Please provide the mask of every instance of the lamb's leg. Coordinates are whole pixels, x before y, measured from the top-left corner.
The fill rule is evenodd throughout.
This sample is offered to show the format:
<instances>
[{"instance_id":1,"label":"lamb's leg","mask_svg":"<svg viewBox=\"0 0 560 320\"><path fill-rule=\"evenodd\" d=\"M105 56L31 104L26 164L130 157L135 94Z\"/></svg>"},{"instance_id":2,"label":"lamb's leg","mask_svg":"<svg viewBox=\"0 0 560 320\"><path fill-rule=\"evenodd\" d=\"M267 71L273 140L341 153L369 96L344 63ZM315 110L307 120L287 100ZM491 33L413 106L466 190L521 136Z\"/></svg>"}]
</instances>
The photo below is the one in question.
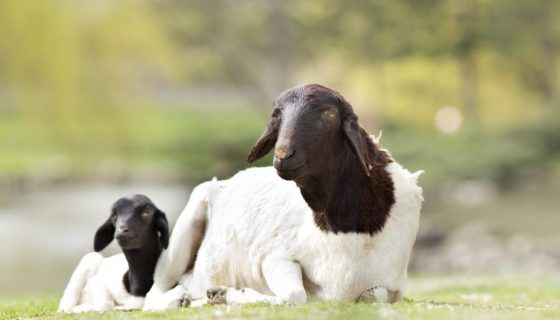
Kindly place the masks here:
<instances>
[{"instance_id":1,"label":"lamb's leg","mask_svg":"<svg viewBox=\"0 0 560 320\"><path fill-rule=\"evenodd\" d=\"M102 305L96 305L84 304L76 306L70 311L73 313L94 312L103 312L115 310L115 304L111 302L107 302L106 304Z\"/></svg>"},{"instance_id":2,"label":"lamb's leg","mask_svg":"<svg viewBox=\"0 0 560 320\"><path fill-rule=\"evenodd\" d=\"M67 312L78 313L89 312L93 312L98 311L91 305L86 304L82 304L74 307L69 311Z\"/></svg>"},{"instance_id":3,"label":"lamb's leg","mask_svg":"<svg viewBox=\"0 0 560 320\"><path fill-rule=\"evenodd\" d=\"M115 306L115 302L107 288L101 286L92 286L92 294L90 298L86 303L75 306L70 312L76 313L87 312L102 312L114 310Z\"/></svg>"},{"instance_id":4,"label":"lamb's leg","mask_svg":"<svg viewBox=\"0 0 560 320\"><path fill-rule=\"evenodd\" d=\"M82 291L88 279L90 279L97 271L102 262L103 258L99 253L92 252L92 253L87 254L83 257L73 273L65 289L59 305L58 312L73 312L74 309L80 301Z\"/></svg>"},{"instance_id":5,"label":"lamb's leg","mask_svg":"<svg viewBox=\"0 0 560 320\"><path fill-rule=\"evenodd\" d=\"M123 305L118 305L113 308L113 310L120 311L127 311L138 310L142 309L143 305L144 305L145 299L144 297L131 296L125 300L122 304Z\"/></svg>"},{"instance_id":6,"label":"lamb's leg","mask_svg":"<svg viewBox=\"0 0 560 320\"><path fill-rule=\"evenodd\" d=\"M357 300L358 302L371 303L395 303L399 301L401 297L401 292L399 291L388 290L387 288L381 287L375 287L364 291Z\"/></svg>"},{"instance_id":7,"label":"lamb's leg","mask_svg":"<svg viewBox=\"0 0 560 320\"><path fill-rule=\"evenodd\" d=\"M220 287L211 288L207 292L208 302L212 304L220 303L231 304L265 303L272 304L305 304L307 297L303 284L301 266L295 262L289 259L281 257L267 257L263 263L263 274L269 288L275 296L265 295L249 288L239 290L234 288Z\"/></svg>"}]
</instances>

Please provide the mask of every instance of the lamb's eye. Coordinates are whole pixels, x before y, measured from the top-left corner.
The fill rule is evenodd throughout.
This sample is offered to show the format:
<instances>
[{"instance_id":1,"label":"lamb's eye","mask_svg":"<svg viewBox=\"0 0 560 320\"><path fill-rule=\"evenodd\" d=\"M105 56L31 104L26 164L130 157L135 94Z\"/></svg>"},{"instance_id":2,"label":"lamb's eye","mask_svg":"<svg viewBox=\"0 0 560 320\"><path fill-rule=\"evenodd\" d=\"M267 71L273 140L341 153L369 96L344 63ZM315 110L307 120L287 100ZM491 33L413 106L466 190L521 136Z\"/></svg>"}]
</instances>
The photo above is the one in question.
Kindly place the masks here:
<instances>
[{"instance_id":1,"label":"lamb's eye","mask_svg":"<svg viewBox=\"0 0 560 320\"><path fill-rule=\"evenodd\" d=\"M153 212L147 211L146 211L142 213L142 217L146 219L150 219L153 215Z\"/></svg>"},{"instance_id":2,"label":"lamb's eye","mask_svg":"<svg viewBox=\"0 0 560 320\"><path fill-rule=\"evenodd\" d=\"M324 115L330 118L334 118L336 116L336 112L332 110L326 110L325 112L324 110Z\"/></svg>"}]
</instances>

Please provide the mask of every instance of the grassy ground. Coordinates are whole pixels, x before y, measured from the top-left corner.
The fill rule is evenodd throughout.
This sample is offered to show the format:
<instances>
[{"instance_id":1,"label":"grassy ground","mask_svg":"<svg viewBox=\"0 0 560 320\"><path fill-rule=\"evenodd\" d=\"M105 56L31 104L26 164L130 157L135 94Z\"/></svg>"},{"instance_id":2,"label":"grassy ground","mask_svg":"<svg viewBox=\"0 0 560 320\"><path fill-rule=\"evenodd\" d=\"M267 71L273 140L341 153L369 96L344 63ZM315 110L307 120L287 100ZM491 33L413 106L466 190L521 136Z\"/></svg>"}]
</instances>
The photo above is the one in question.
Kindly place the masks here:
<instances>
[{"instance_id":1,"label":"grassy ground","mask_svg":"<svg viewBox=\"0 0 560 320\"><path fill-rule=\"evenodd\" d=\"M152 313L131 312L93 313L74 315L60 315L55 312L58 297L54 296L30 297L18 299L0 299L0 319L31 318L54 319L87 319L91 318L108 319L218 319L222 318L237 319L399 319L407 318L426 319L560 319L560 275L535 276L523 275L509 275L507 276L463 276L459 277L433 276L413 277L410 282L409 292L401 302L395 305L372 305L347 302L313 302L301 307L254 305L239 307L207 307L196 309L185 309L166 312Z\"/></svg>"}]
</instances>

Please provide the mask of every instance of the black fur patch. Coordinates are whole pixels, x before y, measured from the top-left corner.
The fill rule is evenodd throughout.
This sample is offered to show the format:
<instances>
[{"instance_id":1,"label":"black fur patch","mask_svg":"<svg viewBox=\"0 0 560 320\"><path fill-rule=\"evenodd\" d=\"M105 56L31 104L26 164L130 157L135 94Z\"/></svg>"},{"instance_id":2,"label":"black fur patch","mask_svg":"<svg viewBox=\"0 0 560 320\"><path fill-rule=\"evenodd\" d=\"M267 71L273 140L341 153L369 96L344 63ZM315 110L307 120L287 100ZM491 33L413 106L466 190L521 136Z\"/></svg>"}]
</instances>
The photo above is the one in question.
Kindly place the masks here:
<instances>
[{"instance_id":1,"label":"black fur patch","mask_svg":"<svg viewBox=\"0 0 560 320\"><path fill-rule=\"evenodd\" d=\"M393 182L385 168L392 161L386 153L379 150L371 143L372 158L377 160L372 165L372 169L369 177L365 175L349 148L346 153L335 166L340 168L327 174L332 176L325 179L325 185L317 185L317 183L305 183L299 184L303 197L313 210L315 223L322 231L338 233L348 233L352 232L373 234L382 230L389 215L392 207L395 202ZM372 156L375 152L376 157Z\"/></svg>"},{"instance_id":2,"label":"black fur patch","mask_svg":"<svg viewBox=\"0 0 560 320\"><path fill-rule=\"evenodd\" d=\"M262 157L276 147L274 166L281 178L295 181L308 205L313 209L315 223L322 231L338 233L348 233L352 232L374 234L383 228L395 201L393 182L385 167L392 162L390 156L375 145L365 130L361 127L350 103L338 92L317 84L308 84L287 90L280 95L273 104L274 109L270 122L250 153L248 161L253 162Z\"/></svg>"}]
</instances>

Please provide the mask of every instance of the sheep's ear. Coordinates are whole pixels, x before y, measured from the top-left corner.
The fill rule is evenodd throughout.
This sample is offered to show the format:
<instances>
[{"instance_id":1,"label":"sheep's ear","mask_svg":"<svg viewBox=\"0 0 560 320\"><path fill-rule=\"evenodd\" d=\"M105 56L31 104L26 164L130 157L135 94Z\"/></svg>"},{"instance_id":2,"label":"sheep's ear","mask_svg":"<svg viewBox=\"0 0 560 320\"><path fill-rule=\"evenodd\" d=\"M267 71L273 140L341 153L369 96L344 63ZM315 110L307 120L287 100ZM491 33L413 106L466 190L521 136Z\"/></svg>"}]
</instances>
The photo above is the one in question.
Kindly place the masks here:
<instances>
[{"instance_id":1,"label":"sheep's ear","mask_svg":"<svg viewBox=\"0 0 560 320\"><path fill-rule=\"evenodd\" d=\"M343 121L343 130L348 141L351 149L361 164L362 168L367 176L370 176L370 165L368 162L368 156L367 145L363 137L360 126L355 118L351 118L349 117Z\"/></svg>"},{"instance_id":2,"label":"sheep's ear","mask_svg":"<svg viewBox=\"0 0 560 320\"><path fill-rule=\"evenodd\" d=\"M343 120L342 126L343 130L348 142L351 149L361 164L362 168L367 176L370 176L370 167L368 154L367 145L366 141L364 141L364 136L355 116L349 117Z\"/></svg>"},{"instance_id":3,"label":"sheep's ear","mask_svg":"<svg viewBox=\"0 0 560 320\"><path fill-rule=\"evenodd\" d=\"M155 223L155 227L158 232L159 232L159 236L160 242L163 248L167 248L168 247L169 239L169 228L167 219L165 214L161 210L157 210L156 214Z\"/></svg>"},{"instance_id":4,"label":"sheep's ear","mask_svg":"<svg viewBox=\"0 0 560 320\"><path fill-rule=\"evenodd\" d=\"M253 147L248 157L247 162L252 163L260 159L270 152L274 147L277 141L280 121L278 119L272 118L268 124L266 129Z\"/></svg>"},{"instance_id":5,"label":"sheep's ear","mask_svg":"<svg viewBox=\"0 0 560 320\"><path fill-rule=\"evenodd\" d=\"M111 219L108 219L97 231L94 238L94 249L97 253L102 250L108 246L112 241L114 239L115 229L114 225Z\"/></svg>"}]
</instances>

